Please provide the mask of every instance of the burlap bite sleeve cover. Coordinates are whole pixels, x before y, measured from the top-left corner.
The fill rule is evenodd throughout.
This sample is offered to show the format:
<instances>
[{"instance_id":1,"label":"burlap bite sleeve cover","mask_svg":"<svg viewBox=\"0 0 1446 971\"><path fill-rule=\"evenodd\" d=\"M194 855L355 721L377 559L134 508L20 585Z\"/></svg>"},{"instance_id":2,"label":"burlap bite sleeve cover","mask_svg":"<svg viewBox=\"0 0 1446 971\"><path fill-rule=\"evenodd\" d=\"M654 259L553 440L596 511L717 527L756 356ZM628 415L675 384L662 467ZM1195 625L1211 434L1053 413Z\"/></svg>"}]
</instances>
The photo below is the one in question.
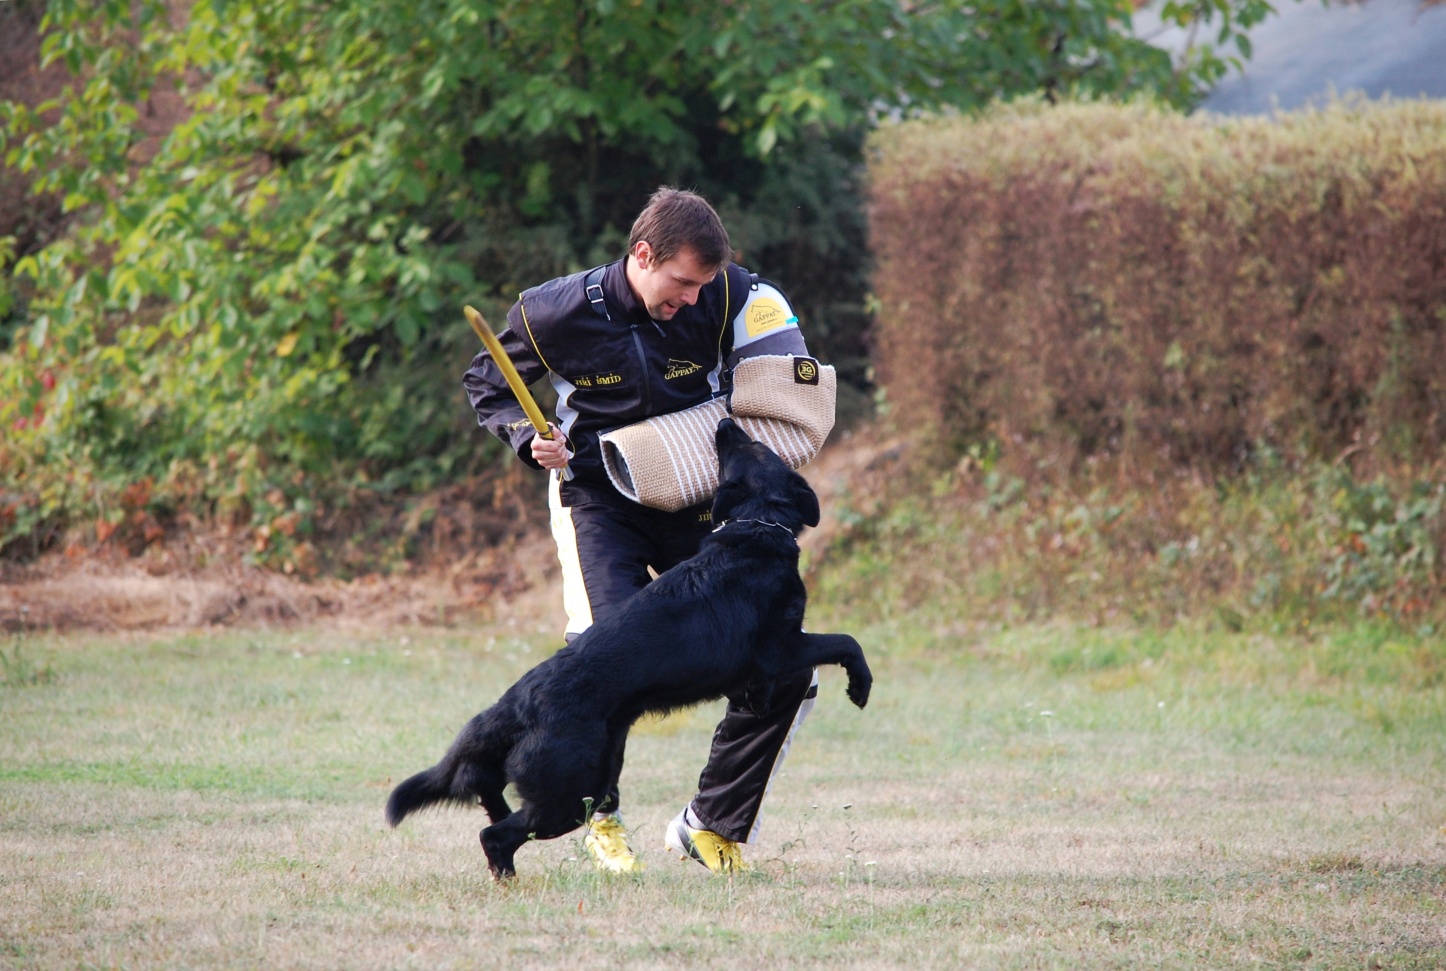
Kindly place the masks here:
<instances>
[{"instance_id":1,"label":"burlap bite sleeve cover","mask_svg":"<svg viewBox=\"0 0 1446 971\"><path fill-rule=\"evenodd\" d=\"M605 468L614 486L625 496L652 507L672 512L709 499L718 486L715 434L718 422L730 412L721 397L680 412L655 417L600 435ZM804 357L760 356L741 360L733 372L732 415L750 436L768 446L795 469L815 458L833 425L837 385L834 368Z\"/></svg>"}]
</instances>

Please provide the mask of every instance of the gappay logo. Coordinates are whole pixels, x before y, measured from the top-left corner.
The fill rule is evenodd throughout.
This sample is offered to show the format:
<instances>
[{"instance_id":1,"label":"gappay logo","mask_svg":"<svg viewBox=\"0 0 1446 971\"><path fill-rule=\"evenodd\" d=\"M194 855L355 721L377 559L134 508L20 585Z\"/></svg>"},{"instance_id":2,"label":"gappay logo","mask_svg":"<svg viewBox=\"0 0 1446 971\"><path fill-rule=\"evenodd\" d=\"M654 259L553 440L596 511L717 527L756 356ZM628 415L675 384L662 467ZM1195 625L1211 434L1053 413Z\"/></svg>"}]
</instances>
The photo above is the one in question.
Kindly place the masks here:
<instances>
[{"instance_id":1,"label":"gappay logo","mask_svg":"<svg viewBox=\"0 0 1446 971\"><path fill-rule=\"evenodd\" d=\"M670 358L663 378L669 381L688 376L701 370L703 365L684 360L679 360Z\"/></svg>"}]
</instances>

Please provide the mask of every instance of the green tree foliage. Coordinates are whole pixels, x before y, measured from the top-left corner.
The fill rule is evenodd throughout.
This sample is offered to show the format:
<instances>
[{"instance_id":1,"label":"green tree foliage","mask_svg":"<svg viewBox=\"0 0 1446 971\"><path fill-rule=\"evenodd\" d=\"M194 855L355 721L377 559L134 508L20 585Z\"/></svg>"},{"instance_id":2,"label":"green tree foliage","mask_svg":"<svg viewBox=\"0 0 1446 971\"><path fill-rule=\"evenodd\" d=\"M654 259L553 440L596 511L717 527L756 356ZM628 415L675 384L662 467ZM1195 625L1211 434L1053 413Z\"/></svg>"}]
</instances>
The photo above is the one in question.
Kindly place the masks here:
<instances>
[{"instance_id":1,"label":"green tree foliage","mask_svg":"<svg viewBox=\"0 0 1446 971\"><path fill-rule=\"evenodd\" d=\"M70 230L38 251L16 254L2 248L0 419L0 543L81 514L106 516L125 487L144 481L149 504L260 523L295 512L305 528L323 502L356 488L422 489L485 466L497 451L472 433L456 382L473 348L456 310L466 300L500 311L520 287L619 255L632 214L659 183L695 185L720 203L748 263L796 290L816 342L862 375L866 255L859 177L864 135L876 120L1036 92L1094 96L1145 91L1186 106L1220 61L1195 58L1182 66L1130 35L1128 0L901 3L896 0L777 0L716 4L631 0L216 0L49 0L41 26L46 61L64 61L76 82L54 103L0 106L7 163L64 202ZM1197 0L1164 8L1173 21L1221 23L1218 42L1235 40L1269 8L1257 0Z\"/></svg>"}]
</instances>

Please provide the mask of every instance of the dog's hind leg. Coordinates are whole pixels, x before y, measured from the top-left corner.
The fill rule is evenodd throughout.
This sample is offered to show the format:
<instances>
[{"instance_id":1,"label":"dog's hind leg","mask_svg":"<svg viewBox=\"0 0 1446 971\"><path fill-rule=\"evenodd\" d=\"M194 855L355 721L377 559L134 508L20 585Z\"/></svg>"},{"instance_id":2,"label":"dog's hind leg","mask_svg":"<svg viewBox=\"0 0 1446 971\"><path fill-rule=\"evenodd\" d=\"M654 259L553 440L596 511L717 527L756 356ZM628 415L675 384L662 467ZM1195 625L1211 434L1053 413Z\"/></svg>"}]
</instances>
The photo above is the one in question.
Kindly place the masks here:
<instances>
[{"instance_id":1,"label":"dog's hind leg","mask_svg":"<svg viewBox=\"0 0 1446 971\"><path fill-rule=\"evenodd\" d=\"M521 809L500 822L481 830L479 837L495 879L502 880L515 876L514 856L517 850L529 841L553 839L575 830L584 825L585 803L582 797L543 806L532 803L524 803Z\"/></svg>"},{"instance_id":2,"label":"dog's hind leg","mask_svg":"<svg viewBox=\"0 0 1446 971\"><path fill-rule=\"evenodd\" d=\"M620 807L620 796L619 783L624 761L625 749L630 726L626 724L610 732L607 746L606 781L602 794L594 808L595 812L608 813L616 813Z\"/></svg>"},{"instance_id":3,"label":"dog's hind leg","mask_svg":"<svg viewBox=\"0 0 1446 971\"><path fill-rule=\"evenodd\" d=\"M467 789L478 797L491 822L495 824L500 823L513 814L504 796L504 789L507 781L503 769L497 765L480 765L473 763L459 769L459 780Z\"/></svg>"},{"instance_id":4,"label":"dog's hind leg","mask_svg":"<svg viewBox=\"0 0 1446 971\"><path fill-rule=\"evenodd\" d=\"M515 876L514 858L516 851L532 837L525 813L513 813L505 819L482 830L479 835L481 844L488 860L490 870L495 879L501 881Z\"/></svg>"}]
</instances>

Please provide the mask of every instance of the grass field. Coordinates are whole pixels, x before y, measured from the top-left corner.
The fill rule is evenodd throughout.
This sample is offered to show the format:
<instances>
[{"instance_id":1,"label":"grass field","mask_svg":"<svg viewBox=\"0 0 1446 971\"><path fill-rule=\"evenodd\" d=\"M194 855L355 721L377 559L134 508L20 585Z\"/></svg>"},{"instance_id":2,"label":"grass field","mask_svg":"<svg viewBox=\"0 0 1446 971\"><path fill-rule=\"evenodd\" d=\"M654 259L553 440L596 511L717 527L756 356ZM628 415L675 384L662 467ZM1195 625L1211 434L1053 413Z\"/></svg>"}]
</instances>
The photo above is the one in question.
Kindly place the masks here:
<instances>
[{"instance_id":1,"label":"grass field","mask_svg":"<svg viewBox=\"0 0 1446 971\"><path fill-rule=\"evenodd\" d=\"M359 640L332 631L8 638L0 652L0 968L1198 968L1207 967L1446 969L1446 647L1366 627L1302 637L1050 627L985 630L855 628L875 664L875 700L861 713L844 701L842 672L825 671L821 702L796 743L770 802L753 872L723 881L662 851L662 826L692 793L718 707L638 726L624 775L624 813L648 869L640 878L606 879L590 870L574 837L523 848L515 883L493 885L477 842L481 810L442 809L387 830L380 809L393 782L436 761L459 725L550 649L548 640L400 631Z\"/></svg>"}]
</instances>

